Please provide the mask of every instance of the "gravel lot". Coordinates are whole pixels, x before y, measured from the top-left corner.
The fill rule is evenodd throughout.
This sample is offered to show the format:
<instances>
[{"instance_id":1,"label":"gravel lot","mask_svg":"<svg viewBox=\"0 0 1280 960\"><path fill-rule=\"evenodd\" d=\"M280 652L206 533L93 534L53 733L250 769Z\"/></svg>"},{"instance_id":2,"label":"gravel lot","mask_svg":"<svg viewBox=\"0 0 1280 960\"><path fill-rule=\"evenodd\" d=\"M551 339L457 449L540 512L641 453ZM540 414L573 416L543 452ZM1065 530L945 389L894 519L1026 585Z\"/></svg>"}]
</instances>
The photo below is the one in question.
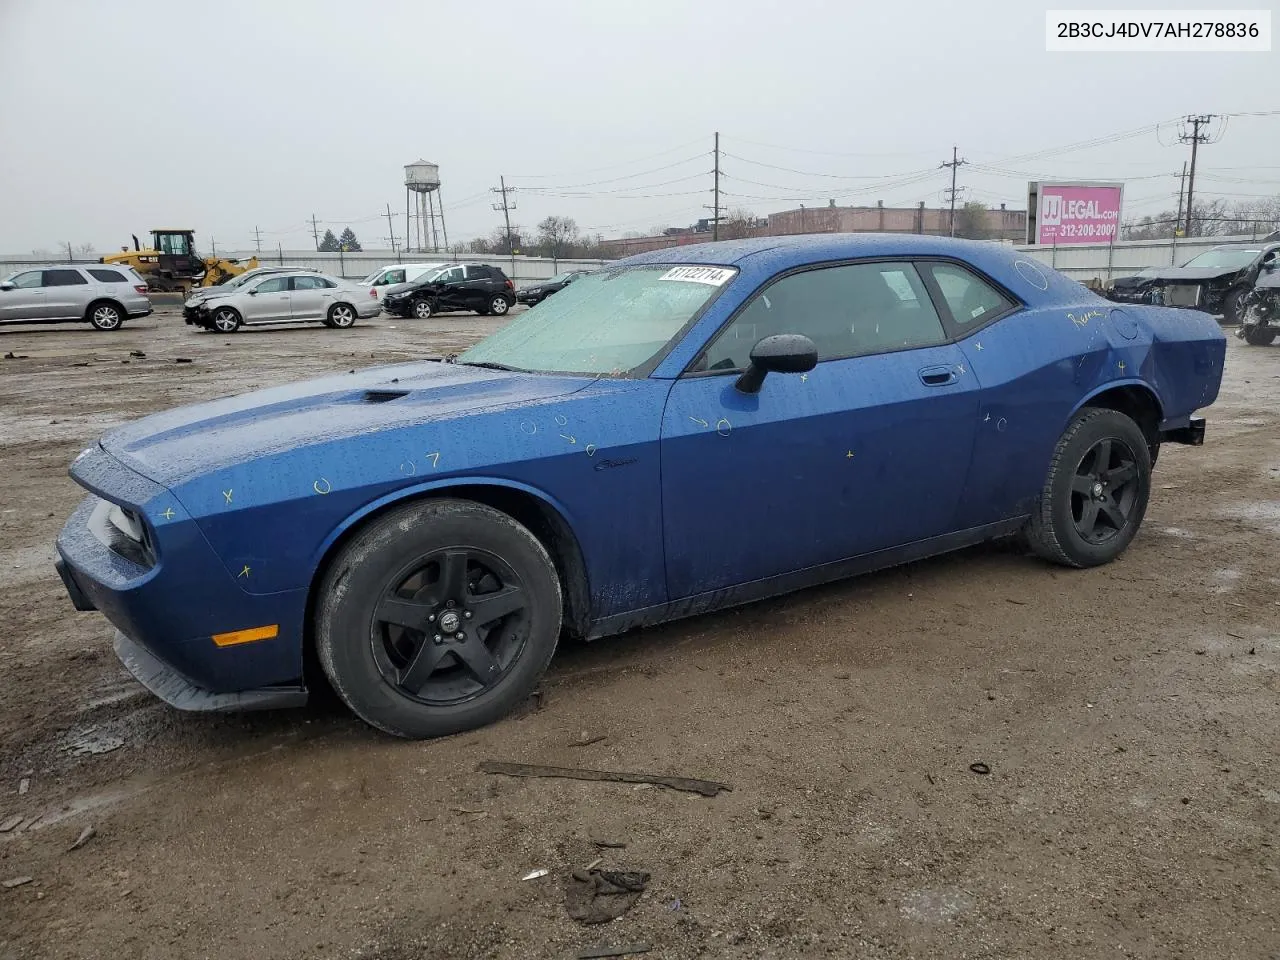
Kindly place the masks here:
<instances>
[{"instance_id":1,"label":"gravel lot","mask_svg":"<svg viewBox=\"0 0 1280 960\"><path fill-rule=\"evenodd\" d=\"M230 337L195 334L169 309L111 335L70 327L0 329L0 439L6 492L0 510L0 828L0 878L33 880L0 890L0 958L302 958L569 957L596 945L651 944L651 957L1259 958L1280 955L1280 548L1280 349L1230 343L1224 396L1210 412L1208 445L1162 451L1146 526L1124 558L1107 568L1075 573L1042 565L1011 544L983 548L725 613L561 650L539 700L502 724L448 740L406 744L375 734L330 704L290 713L215 718L177 714L140 691L115 661L101 616L74 613L52 568L54 536L82 493L65 477L68 462L107 427L155 410L327 372L458 350L499 323L470 316L244 332ZM563 890L571 869L596 861L651 873L648 890L620 920L588 928L567 917ZM733 786L715 798L624 784L498 777L475 772L485 759L697 776ZM88 826L96 832L80 850L68 850Z\"/></svg>"}]
</instances>

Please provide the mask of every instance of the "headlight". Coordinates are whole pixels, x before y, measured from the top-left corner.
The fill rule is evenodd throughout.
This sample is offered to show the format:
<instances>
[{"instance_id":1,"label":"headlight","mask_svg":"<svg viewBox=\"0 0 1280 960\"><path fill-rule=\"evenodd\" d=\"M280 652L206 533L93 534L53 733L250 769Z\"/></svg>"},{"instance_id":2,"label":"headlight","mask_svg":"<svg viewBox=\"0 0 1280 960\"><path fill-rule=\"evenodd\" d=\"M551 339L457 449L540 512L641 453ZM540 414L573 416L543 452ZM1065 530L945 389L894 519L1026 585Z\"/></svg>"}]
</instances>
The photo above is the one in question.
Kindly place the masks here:
<instances>
[{"instance_id":1,"label":"headlight","mask_svg":"<svg viewBox=\"0 0 1280 960\"><path fill-rule=\"evenodd\" d=\"M134 514L117 505L113 504L108 513L108 521L118 530L130 539L138 543L142 543L144 539L144 529L142 524Z\"/></svg>"}]
</instances>

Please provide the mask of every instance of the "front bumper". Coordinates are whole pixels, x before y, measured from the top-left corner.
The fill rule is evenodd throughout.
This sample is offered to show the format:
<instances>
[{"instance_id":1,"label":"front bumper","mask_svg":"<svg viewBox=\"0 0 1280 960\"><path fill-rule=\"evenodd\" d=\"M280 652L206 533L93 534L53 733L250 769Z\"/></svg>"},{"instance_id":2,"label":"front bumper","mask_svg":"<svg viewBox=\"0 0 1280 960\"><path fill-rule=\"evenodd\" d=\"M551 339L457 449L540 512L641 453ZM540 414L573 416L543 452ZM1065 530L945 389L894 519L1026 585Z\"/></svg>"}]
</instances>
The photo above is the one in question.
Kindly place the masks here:
<instances>
[{"instance_id":1,"label":"front bumper","mask_svg":"<svg viewBox=\"0 0 1280 960\"><path fill-rule=\"evenodd\" d=\"M246 709L250 701L284 705L304 696L302 654L306 602L305 589L253 594L232 576L197 525L172 493L126 467L99 447L90 448L72 467L73 478L92 492L70 517L57 540L57 570L76 610L97 610L135 647L147 653L145 676L130 664L131 671L159 696L185 709ZM145 556L126 548L100 522L103 501L115 502L139 517L146 525L151 552ZM269 639L219 647L213 637L267 625L278 625L277 635ZM150 681L160 674L158 663L173 677L159 689ZM185 683L186 695L169 697L163 692L176 690ZM268 687L272 696L244 696ZM221 695L238 695L237 701L216 698ZM146 659L135 653L134 664Z\"/></svg>"}]
</instances>

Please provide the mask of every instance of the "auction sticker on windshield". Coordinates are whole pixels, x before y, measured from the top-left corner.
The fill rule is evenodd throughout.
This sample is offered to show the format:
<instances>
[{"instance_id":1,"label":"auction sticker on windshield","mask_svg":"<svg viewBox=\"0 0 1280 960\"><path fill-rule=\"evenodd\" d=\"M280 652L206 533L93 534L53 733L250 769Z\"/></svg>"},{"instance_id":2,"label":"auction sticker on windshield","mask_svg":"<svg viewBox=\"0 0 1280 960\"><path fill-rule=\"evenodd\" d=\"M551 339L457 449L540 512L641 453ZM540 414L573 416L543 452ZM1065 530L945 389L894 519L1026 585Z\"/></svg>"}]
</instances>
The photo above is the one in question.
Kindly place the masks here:
<instances>
[{"instance_id":1,"label":"auction sticker on windshield","mask_svg":"<svg viewBox=\"0 0 1280 960\"><path fill-rule=\"evenodd\" d=\"M698 266L684 266L671 268L659 279L663 280L701 283L716 286L722 285L734 276L736 271L732 269L725 268Z\"/></svg>"}]
</instances>

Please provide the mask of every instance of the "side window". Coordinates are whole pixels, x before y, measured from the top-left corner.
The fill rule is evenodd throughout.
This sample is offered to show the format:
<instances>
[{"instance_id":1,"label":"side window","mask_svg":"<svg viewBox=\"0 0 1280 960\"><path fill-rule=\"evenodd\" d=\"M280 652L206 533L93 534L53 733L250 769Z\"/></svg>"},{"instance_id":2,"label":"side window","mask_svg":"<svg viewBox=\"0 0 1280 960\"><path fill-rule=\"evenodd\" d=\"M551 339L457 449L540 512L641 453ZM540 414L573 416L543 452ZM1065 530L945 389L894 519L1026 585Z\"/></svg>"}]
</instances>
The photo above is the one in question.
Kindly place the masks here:
<instances>
[{"instance_id":1,"label":"side window","mask_svg":"<svg viewBox=\"0 0 1280 960\"><path fill-rule=\"evenodd\" d=\"M81 285L87 285L88 282L78 270L70 269L53 269L44 271L43 286L47 287Z\"/></svg>"},{"instance_id":2,"label":"side window","mask_svg":"<svg viewBox=\"0 0 1280 960\"><path fill-rule=\"evenodd\" d=\"M1007 312L1015 306L1014 302L990 284L972 272L958 265L949 263L922 263L923 268L930 271L948 306L955 322L962 330L971 325L979 325Z\"/></svg>"},{"instance_id":3,"label":"side window","mask_svg":"<svg viewBox=\"0 0 1280 960\"><path fill-rule=\"evenodd\" d=\"M810 270L786 277L762 290L708 348L695 370L746 369L751 348L763 337L785 333L803 334L815 342L820 361L864 355L941 343L948 339L916 268L902 261L847 265Z\"/></svg>"},{"instance_id":4,"label":"side window","mask_svg":"<svg viewBox=\"0 0 1280 960\"><path fill-rule=\"evenodd\" d=\"M33 270L15 275L11 280L18 289L30 289L42 287L43 271L39 270Z\"/></svg>"},{"instance_id":5,"label":"side window","mask_svg":"<svg viewBox=\"0 0 1280 960\"><path fill-rule=\"evenodd\" d=\"M380 283L388 285L403 283L407 280L405 270L399 269L387 272Z\"/></svg>"},{"instance_id":6,"label":"side window","mask_svg":"<svg viewBox=\"0 0 1280 960\"><path fill-rule=\"evenodd\" d=\"M106 283L123 283L130 282L128 278L122 274L116 271L107 269L98 269L90 268L88 272L98 281Z\"/></svg>"},{"instance_id":7,"label":"side window","mask_svg":"<svg viewBox=\"0 0 1280 960\"><path fill-rule=\"evenodd\" d=\"M262 282L255 288L259 294L276 293L287 291L290 277L275 277Z\"/></svg>"}]
</instances>

